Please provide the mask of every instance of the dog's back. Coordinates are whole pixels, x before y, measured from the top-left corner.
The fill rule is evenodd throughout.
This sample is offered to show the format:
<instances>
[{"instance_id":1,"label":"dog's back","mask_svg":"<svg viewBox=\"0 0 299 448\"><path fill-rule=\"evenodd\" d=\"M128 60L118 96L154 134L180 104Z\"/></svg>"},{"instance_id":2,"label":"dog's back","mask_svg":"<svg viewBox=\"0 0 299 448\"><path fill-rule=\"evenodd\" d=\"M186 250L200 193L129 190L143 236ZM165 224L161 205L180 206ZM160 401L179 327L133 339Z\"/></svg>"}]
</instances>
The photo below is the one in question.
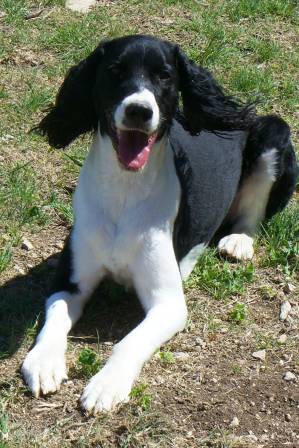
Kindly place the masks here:
<instances>
[{"instance_id":1,"label":"dog's back","mask_svg":"<svg viewBox=\"0 0 299 448\"><path fill-rule=\"evenodd\" d=\"M223 221L235 196L238 187L241 174L243 154L247 136L247 132L237 131L217 134L202 131L199 135L192 136L175 120L170 132L170 143L174 153L177 173L182 189L181 204L174 231L174 244L176 255L179 261L186 256L193 247L203 243L207 245Z\"/></svg>"}]
</instances>

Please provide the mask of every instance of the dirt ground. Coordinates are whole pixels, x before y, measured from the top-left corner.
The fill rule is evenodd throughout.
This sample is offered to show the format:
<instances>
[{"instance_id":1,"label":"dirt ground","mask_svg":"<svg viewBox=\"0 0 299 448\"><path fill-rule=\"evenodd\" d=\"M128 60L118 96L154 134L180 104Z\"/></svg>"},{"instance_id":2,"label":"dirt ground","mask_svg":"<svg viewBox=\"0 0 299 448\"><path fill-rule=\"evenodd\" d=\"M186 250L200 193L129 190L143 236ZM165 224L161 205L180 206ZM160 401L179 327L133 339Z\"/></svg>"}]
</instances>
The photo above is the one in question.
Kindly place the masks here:
<instances>
[{"instance_id":1,"label":"dirt ground","mask_svg":"<svg viewBox=\"0 0 299 448\"><path fill-rule=\"evenodd\" d=\"M53 100L67 70L90 52L104 38L133 33L149 33L179 44L195 62L211 70L226 90L242 100L260 100L258 113L278 113L291 125L295 147L299 142L298 117L298 9L294 0L231 0L177 1L98 0L95 9L83 16L64 8L64 0L39 0L39 9L33 0L4 0L0 5L0 271L0 448L299 448L299 277L287 274L288 256L282 258L272 239L266 248L265 240L256 244L253 279L246 283L245 291L226 294L217 301L198 281L196 287L186 286L189 320L185 330L162 347L145 366L135 387L131 400L110 413L91 417L84 415L79 406L79 398L89 378L77 368L82 350L92 349L104 365L114 344L142 319L143 314L135 295L107 282L95 292L81 319L70 334L67 355L69 379L57 394L45 398L33 399L20 376L20 366L43 321L44 305L60 251L72 221L71 196L79 170L77 162L83 161L88 147L88 137L77 142L64 154L50 150L46 142L29 131L40 119L44 110ZM286 220L280 228L283 234L281 252L288 249L294 259L299 249L292 251L291 222ZM231 288L216 271L222 264L215 263L211 279L227 292ZM292 310L284 321L279 320L281 305L288 300ZM232 318L232 312L240 302L245 314L240 319ZM25 237L32 243L32 250L21 247ZM267 267L260 262L266 251L269 256ZM231 271L239 266L231 263Z\"/></svg>"},{"instance_id":2,"label":"dirt ground","mask_svg":"<svg viewBox=\"0 0 299 448\"><path fill-rule=\"evenodd\" d=\"M1 394L15 443L19 432L20 446L39 446L141 447L155 446L168 447L299 447L299 394L298 305L295 290L289 291L289 285L284 284L278 271L259 271L258 280L249 287L244 301L248 310L246 319L239 324L229 322L228 315L234 301L224 302L218 301L201 291L193 290L186 292L190 316L187 328L162 348L174 355L169 363L162 360L158 352L144 369L139 382L147 385L151 403L145 410L135 398L112 413L94 417L83 416L77 401L87 380L78 377L75 367L79 351L87 345L99 353L104 362L108 357L113 343L129 331L142 317L142 312L134 295L106 284L95 293L84 315L71 334L68 353L69 381L63 385L59 393L47 398L33 399L20 378L19 366L33 338L27 337L28 342L18 347L24 336L19 328L11 328L10 356L1 363ZM16 276L14 272L10 272L1 290L6 299L12 297L33 304L23 321L34 320L42 311L44 297L56 264L58 248L62 243L66 230L62 225L52 230L30 237L35 250L30 253L20 249L14 265L25 274ZM280 305L286 299L293 305L292 312L284 323L279 320ZM7 303L8 313L7 318L14 320L20 316L13 316L13 303ZM257 359L251 355L258 350L265 350L265 359ZM287 371L295 375L295 380L287 381L283 378ZM43 252L42 242L48 240L47 252ZM8 433L7 442L10 447Z\"/></svg>"}]
</instances>

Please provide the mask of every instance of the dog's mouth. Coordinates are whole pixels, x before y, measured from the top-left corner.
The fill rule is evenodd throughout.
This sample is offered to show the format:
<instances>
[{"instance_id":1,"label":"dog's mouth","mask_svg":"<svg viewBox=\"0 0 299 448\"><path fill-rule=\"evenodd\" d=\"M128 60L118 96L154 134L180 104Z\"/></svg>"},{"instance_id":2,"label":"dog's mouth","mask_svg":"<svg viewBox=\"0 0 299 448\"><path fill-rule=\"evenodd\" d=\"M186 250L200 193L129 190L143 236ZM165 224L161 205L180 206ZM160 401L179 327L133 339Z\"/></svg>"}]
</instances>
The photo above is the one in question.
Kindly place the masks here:
<instances>
[{"instance_id":1,"label":"dog's mouth","mask_svg":"<svg viewBox=\"0 0 299 448\"><path fill-rule=\"evenodd\" d=\"M156 140L157 136L155 133L150 135L138 130L122 130L118 129L116 132L116 140L115 144L118 157L120 161L125 168L129 170L137 171L141 169L145 166L147 162L152 148Z\"/></svg>"}]
</instances>

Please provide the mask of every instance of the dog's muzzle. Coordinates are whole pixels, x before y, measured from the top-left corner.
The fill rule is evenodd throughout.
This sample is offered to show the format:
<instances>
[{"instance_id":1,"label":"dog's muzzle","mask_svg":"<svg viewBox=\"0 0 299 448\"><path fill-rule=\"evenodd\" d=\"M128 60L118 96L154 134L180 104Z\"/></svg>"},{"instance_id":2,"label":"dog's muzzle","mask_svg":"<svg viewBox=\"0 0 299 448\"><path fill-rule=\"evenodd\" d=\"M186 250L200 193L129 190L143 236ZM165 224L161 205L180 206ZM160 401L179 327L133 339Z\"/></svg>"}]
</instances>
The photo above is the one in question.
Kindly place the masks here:
<instances>
[{"instance_id":1,"label":"dog's muzzle","mask_svg":"<svg viewBox=\"0 0 299 448\"><path fill-rule=\"evenodd\" d=\"M141 169L146 165L152 148L156 140L158 131L159 121L159 109L154 96L149 90L145 89L140 92L137 92L125 98L117 108L114 115L115 141L114 145L121 163L127 169L136 171Z\"/></svg>"}]
</instances>

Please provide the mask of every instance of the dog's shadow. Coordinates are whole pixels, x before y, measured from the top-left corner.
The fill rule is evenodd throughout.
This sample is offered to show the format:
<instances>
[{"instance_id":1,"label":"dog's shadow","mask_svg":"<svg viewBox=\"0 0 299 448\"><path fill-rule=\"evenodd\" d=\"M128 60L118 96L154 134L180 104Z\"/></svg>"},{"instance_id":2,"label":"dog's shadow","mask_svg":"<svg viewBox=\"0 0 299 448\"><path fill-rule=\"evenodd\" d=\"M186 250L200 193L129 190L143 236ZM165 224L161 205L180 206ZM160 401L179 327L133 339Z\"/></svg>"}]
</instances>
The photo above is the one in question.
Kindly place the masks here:
<instances>
[{"instance_id":1,"label":"dog's shadow","mask_svg":"<svg viewBox=\"0 0 299 448\"><path fill-rule=\"evenodd\" d=\"M56 258L51 257L33 268L25 275L19 275L5 283L0 289L0 359L11 357L21 346L25 338L38 332L44 321L44 305L55 270L49 261ZM116 342L123 337L142 320L144 314L136 296L133 292L127 292L120 286L106 279L95 291L87 305L81 318L75 326L71 334L80 337L80 342Z\"/></svg>"}]
</instances>

